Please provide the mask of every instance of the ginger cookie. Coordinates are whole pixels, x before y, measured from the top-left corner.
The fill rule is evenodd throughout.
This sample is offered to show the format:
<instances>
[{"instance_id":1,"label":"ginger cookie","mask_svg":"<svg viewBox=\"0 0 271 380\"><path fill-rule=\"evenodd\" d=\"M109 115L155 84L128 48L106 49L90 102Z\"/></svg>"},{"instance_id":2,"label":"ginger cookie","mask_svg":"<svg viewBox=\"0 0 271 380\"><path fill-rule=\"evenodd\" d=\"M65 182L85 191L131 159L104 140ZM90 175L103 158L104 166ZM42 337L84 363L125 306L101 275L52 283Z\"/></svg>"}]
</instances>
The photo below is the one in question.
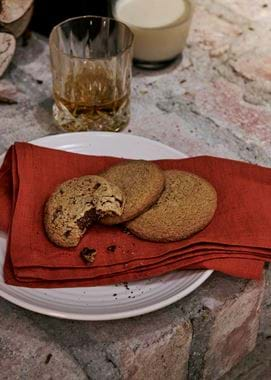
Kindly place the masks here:
<instances>
[{"instance_id":1,"label":"ginger cookie","mask_svg":"<svg viewBox=\"0 0 271 380\"><path fill-rule=\"evenodd\" d=\"M165 179L163 171L155 164L151 162L142 160L137 160L133 161L129 161L113 166L106 171L100 174L102 176L119 187L123 192L125 196L125 203L123 212L121 216L107 216L101 219L101 223L110 225L122 223L136 217L153 205L159 197L164 189Z\"/></svg>"},{"instance_id":2,"label":"ginger cookie","mask_svg":"<svg viewBox=\"0 0 271 380\"><path fill-rule=\"evenodd\" d=\"M165 189L158 201L146 212L126 224L127 228L135 235L142 239L159 242L178 241L189 237L205 228L213 218L217 205L217 195L213 186L204 179L191 173L175 170L165 171L166 182Z\"/></svg>"},{"instance_id":3,"label":"ginger cookie","mask_svg":"<svg viewBox=\"0 0 271 380\"><path fill-rule=\"evenodd\" d=\"M122 191L115 185L110 183L104 178L98 176L90 175L68 180L61 184L50 197L46 203L44 211L44 224L46 233L49 239L58 246L67 247L72 247L77 246L82 237L88 228L96 221L100 218L106 215L122 215L124 204L124 199Z\"/></svg>"}]
</instances>

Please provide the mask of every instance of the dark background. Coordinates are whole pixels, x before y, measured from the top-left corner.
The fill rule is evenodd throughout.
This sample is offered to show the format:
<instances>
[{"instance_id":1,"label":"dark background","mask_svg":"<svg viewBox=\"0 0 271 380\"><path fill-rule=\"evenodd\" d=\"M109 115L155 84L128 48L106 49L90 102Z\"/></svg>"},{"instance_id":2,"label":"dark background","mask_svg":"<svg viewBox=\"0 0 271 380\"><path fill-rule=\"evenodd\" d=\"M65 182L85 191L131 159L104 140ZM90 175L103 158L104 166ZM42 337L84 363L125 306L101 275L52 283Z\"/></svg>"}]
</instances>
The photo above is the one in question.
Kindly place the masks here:
<instances>
[{"instance_id":1,"label":"dark background","mask_svg":"<svg viewBox=\"0 0 271 380\"><path fill-rule=\"evenodd\" d=\"M110 15L110 0L35 0L35 4L33 17L30 25L30 29L45 35L48 36L53 26L66 19L72 17L80 16L85 15L99 15L106 16Z\"/></svg>"}]
</instances>

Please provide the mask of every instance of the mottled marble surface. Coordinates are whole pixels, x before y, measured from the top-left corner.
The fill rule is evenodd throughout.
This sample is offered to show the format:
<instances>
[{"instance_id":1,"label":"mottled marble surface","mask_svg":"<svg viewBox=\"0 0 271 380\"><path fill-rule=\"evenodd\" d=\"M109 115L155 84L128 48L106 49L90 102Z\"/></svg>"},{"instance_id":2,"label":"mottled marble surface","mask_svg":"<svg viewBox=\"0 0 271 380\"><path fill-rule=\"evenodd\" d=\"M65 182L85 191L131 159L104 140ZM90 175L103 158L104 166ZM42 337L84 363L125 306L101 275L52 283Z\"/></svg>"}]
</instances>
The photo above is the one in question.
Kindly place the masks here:
<instances>
[{"instance_id":1,"label":"mottled marble surface","mask_svg":"<svg viewBox=\"0 0 271 380\"><path fill-rule=\"evenodd\" d=\"M271 13L271 0L197 0L193 22L187 46L181 59L163 71L148 72L134 69L132 88L131 119L129 126L122 132L143 136L159 141L175 148L189 156L205 154L243 160L271 167L271 29L270 25ZM16 141L29 141L36 138L59 132L52 119L51 109L52 105L51 86L47 40L34 34L25 48L19 45L12 64L0 82L0 91L4 89L16 99L17 105L0 105L0 154ZM230 379L262 379L271 377L271 366L268 354L271 347L270 338L270 280L268 280L260 333L256 350L225 378ZM18 324L25 323L25 329L30 329L34 338L36 326L31 324L31 317L27 322L25 315L18 309L3 306L2 310L13 315ZM85 373L80 364L71 362L73 376L84 379ZM54 350L59 350L59 361L63 361L61 348L55 345ZM57 375L66 378L67 374L64 370ZM29 348L25 357L32 355ZM27 371L23 378L28 379Z\"/></svg>"},{"instance_id":2,"label":"mottled marble surface","mask_svg":"<svg viewBox=\"0 0 271 380\"><path fill-rule=\"evenodd\" d=\"M271 35L269 22L271 15L269 7L263 9L261 1L254 2L250 1L251 12L244 6L245 2L223 1L206 1L198 1L187 47L184 52L182 62L178 61L164 71L148 72L135 69L132 87L132 113L130 125L123 131L161 141L189 155L208 154L239 159L271 166L271 113L270 104L271 76L270 69L271 55L269 42ZM50 73L47 41L34 34L27 47L18 48L11 67L0 84L9 87L15 92L18 105L0 106L0 153L16 140L29 140L46 135L58 133L58 129L53 124L51 113L52 100L51 93L51 77ZM257 10L258 17L254 17Z\"/></svg>"}]
</instances>

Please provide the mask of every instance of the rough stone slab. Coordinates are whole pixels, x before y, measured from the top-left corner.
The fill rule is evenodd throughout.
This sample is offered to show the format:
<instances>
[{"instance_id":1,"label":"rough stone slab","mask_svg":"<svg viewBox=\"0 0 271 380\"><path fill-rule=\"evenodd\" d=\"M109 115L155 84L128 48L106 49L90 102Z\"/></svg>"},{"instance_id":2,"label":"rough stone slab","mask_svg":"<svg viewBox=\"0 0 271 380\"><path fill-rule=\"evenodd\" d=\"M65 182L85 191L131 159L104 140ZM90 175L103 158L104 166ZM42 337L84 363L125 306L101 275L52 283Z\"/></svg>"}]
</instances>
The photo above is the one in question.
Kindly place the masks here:
<instances>
[{"instance_id":1,"label":"rough stone slab","mask_svg":"<svg viewBox=\"0 0 271 380\"><path fill-rule=\"evenodd\" d=\"M267 166L271 164L270 157L270 152L271 132L270 128L271 118L271 112L263 107L258 107L251 105L245 103L242 98L242 91L238 86L229 83L223 79L219 79L198 90L196 97L196 106L200 114L212 120L218 127L225 128L231 131L232 135L241 141L245 138L247 143L246 148L248 156L251 151L255 154L248 161L260 161ZM262 152L255 150L255 146L261 146ZM242 148L241 143L238 149Z\"/></svg>"},{"instance_id":2,"label":"rough stone slab","mask_svg":"<svg viewBox=\"0 0 271 380\"><path fill-rule=\"evenodd\" d=\"M262 80L271 81L271 49L269 53L261 51L254 52L254 54L250 51L243 55L236 61L231 62L231 66L233 67L235 71L239 73L249 80Z\"/></svg>"},{"instance_id":3,"label":"rough stone slab","mask_svg":"<svg viewBox=\"0 0 271 380\"><path fill-rule=\"evenodd\" d=\"M221 375L235 363L238 355L248 354L255 343L259 318L259 308L264 287L264 282L248 281L229 277L215 273L203 286L186 298L162 310L143 316L124 320L107 322L83 322L60 320L33 313L19 308L1 300L0 335L1 358L0 367L1 374L9 368L9 379L21 379L52 378L106 380L152 380L219 379L211 372L219 366L217 374ZM224 342L223 351L219 345L221 338L231 346L238 336L238 343L242 349L236 356ZM46 362L49 354L53 354L48 364ZM245 334L239 334L244 328Z\"/></svg>"},{"instance_id":4,"label":"rough stone slab","mask_svg":"<svg viewBox=\"0 0 271 380\"><path fill-rule=\"evenodd\" d=\"M1 310L0 317L0 374L1 380L34 380L39 379L43 380L56 379L74 380L76 379L85 380L87 377L83 370L72 356L56 341L52 341L45 331L43 331L33 324L30 318L26 316L19 310L0 298L0 306Z\"/></svg>"},{"instance_id":5,"label":"rough stone slab","mask_svg":"<svg viewBox=\"0 0 271 380\"><path fill-rule=\"evenodd\" d=\"M209 116L208 111L212 104L213 98L207 96L205 109L197 103L198 92L202 93L204 88L210 88L210 83L217 83L217 78L225 77L225 94L233 82L237 84L241 101L240 107L244 114L252 103L265 106L256 108L254 112L270 115L267 105L270 95L269 89L257 84L259 79L247 82L243 76L233 71L246 51L252 50L262 44L264 52L266 48L263 41L270 39L264 39L262 21L256 22L255 31L250 31L246 17L236 23L229 15L233 17L240 13L227 2L223 7L219 1L212 2L206 0L196 7L188 47L184 52L184 59L163 71L151 72L134 71L132 95L132 115L130 124L123 132L140 135L164 142L188 155L208 154L240 159L270 165L270 144L263 141L265 137L261 135L259 139L251 141L251 128L239 128L238 119L228 119L228 113L216 123L216 115ZM22 141L60 132L53 124L52 115L51 81L48 44L46 40L34 34L27 48L18 46L12 66L4 79L16 87L18 104L7 107L0 105L0 151L2 152L16 140ZM269 116L260 118L259 130L265 131L269 123ZM222 101L219 107L226 108ZM225 105L231 110L232 104ZM248 119L244 119L245 125Z\"/></svg>"},{"instance_id":6,"label":"rough stone slab","mask_svg":"<svg viewBox=\"0 0 271 380\"><path fill-rule=\"evenodd\" d=\"M181 380L186 378L192 331L190 322L182 315L178 316L173 308L141 317L121 321L103 322L86 322L86 323L63 321L34 315L35 324L55 341L61 342L62 347L66 347L71 354L84 370L89 379L98 380L103 379L107 380L134 379L162 379L166 378L173 380L177 378Z\"/></svg>"},{"instance_id":7,"label":"rough stone slab","mask_svg":"<svg viewBox=\"0 0 271 380\"><path fill-rule=\"evenodd\" d=\"M216 314L209 343L209 348L205 356L205 366L203 374L203 379L219 379L222 375L230 370L233 366L239 362L242 357L250 352L254 349L256 342L259 325L260 313L264 290L263 283L251 282L248 283L243 293L236 299L227 300L223 306L219 311L213 308L212 312L216 311Z\"/></svg>"},{"instance_id":8,"label":"rough stone slab","mask_svg":"<svg viewBox=\"0 0 271 380\"><path fill-rule=\"evenodd\" d=\"M190 321L183 321L182 323L178 323L177 326L171 325L167 332L159 329L159 334L153 334L152 330L146 334L142 343L142 338L134 342L128 342L128 344L121 347L119 353L119 367L121 370L121 377L124 379L142 380L140 379L154 379L161 380L166 379L173 380L178 379L182 380L186 379L188 367L188 362L192 331ZM137 329L134 330L135 335Z\"/></svg>"},{"instance_id":9,"label":"rough stone slab","mask_svg":"<svg viewBox=\"0 0 271 380\"><path fill-rule=\"evenodd\" d=\"M249 0L215 0L215 3L223 5L224 7L241 16L246 18L248 20L258 21L269 20L270 22L271 12L271 8L269 0L263 1L255 0L257 1Z\"/></svg>"},{"instance_id":10,"label":"rough stone slab","mask_svg":"<svg viewBox=\"0 0 271 380\"><path fill-rule=\"evenodd\" d=\"M250 352L255 347L259 323L260 313L264 289L264 280L259 282L255 281L250 281L242 284L237 282L233 283L229 278L220 276L212 282L211 298L208 294L203 295L202 300L202 312L192 319L193 333L192 348L189 363L189 370L188 379L199 379L214 380L218 379L235 365L242 357Z\"/></svg>"},{"instance_id":11,"label":"rough stone slab","mask_svg":"<svg viewBox=\"0 0 271 380\"><path fill-rule=\"evenodd\" d=\"M266 285L264 295L262 312L260 318L260 325L259 334L256 347L250 354L246 356L230 371L224 376L223 376L221 380L252 380L267 379L271 378L271 360L270 356L271 344L271 323L270 325L271 317L271 271L266 271Z\"/></svg>"},{"instance_id":12,"label":"rough stone slab","mask_svg":"<svg viewBox=\"0 0 271 380\"><path fill-rule=\"evenodd\" d=\"M211 13L206 9L202 5L195 8L191 31L189 35L188 43L190 47L194 46L199 47L204 50L211 50L210 55L214 51L220 48L227 46L227 48L223 51L225 52L229 49L231 42L238 36L242 34L242 30L238 24L231 23L226 20Z\"/></svg>"}]
</instances>

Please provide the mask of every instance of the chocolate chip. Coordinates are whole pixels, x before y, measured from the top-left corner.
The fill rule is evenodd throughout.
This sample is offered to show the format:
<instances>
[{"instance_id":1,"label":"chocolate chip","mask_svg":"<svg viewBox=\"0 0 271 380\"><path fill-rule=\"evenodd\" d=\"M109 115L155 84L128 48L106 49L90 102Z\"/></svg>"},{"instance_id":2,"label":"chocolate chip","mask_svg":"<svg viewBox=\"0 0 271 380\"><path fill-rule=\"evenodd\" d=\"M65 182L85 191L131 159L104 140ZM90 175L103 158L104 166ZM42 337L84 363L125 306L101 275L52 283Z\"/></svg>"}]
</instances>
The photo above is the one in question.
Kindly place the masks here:
<instances>
[{"instance_id":1,"label":"chocolate chip","mask_svg":"<svg viewBox=\"0 0 271 380\"><path fill-rule=\"evenodd\" d=\"M88 263L93 263L95 259L96 255L96 250L92 248L86 247L80 251L80 255L83 260L84 261Z\"/></svg>"},{"instance_id":2,"label":"chocolate chip","mask_svg":"<svg viewBox=\"0 0 271 380\"><path fill-rule=\"evenodd\" d=\"M71 230L67 230L68 231L65 231L64 235L67 239L70 235L71 233Z\"/></svg>"},{"instance_id":3,"label":"chocolate chip","mask_svg":"<svg viewBox=\"0 0 271 380\"><path fill-rule=\"evenodd\" d=\"M91 226L93 223L93 222L97 220L97 217L95 209L94 208L90 210L85 212L84 216L77 220L77 222L76 222L78 226L82 231L87 228Z\"/></svg>"},{"instance_id":4,"label":"chocolate chip","mask_svg":"<svg viewBox=\"0 0 271 380\"><path fill-rule=\"evenodd\" d=\"M117 247L116 245L111 245L106 248L107 250L107 251L111 252L115 252L115 251Z\"/></svg>"},{"instance_id":5,"label":"chocolate chip","mask_svg":"<svg viewBox=\"0 0 271 380\"><path fill-rule=\"evenodd\" d=\"M96 185L92 188L95 190L97 190L101 185L102 184L99 183L95 184Z\"/></svg>"}]
</instances>

